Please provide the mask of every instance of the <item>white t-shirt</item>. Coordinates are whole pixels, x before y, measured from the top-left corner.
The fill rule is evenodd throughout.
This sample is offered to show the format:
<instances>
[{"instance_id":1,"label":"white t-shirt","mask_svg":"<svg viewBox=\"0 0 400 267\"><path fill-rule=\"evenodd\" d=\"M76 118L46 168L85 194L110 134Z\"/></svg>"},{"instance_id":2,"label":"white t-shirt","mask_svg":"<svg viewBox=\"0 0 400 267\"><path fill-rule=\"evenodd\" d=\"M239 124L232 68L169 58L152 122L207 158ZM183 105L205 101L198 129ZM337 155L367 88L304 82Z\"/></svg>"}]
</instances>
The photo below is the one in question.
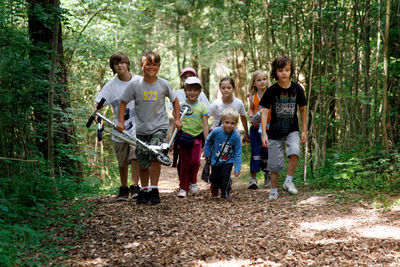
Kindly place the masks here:
<instances>
[{"instance_id":1,"label":"white t-shirt","mask_svg":"<svg viewBox=\"0 0 400 267\"><path fill-rule=\"evenodd\" d=\"M184 91L184 89L180 89L176 91L176 95L178 99L179 103L185 102L186 100L186 95ZM204 103L205 105L206 103L207 108L210 109L210 105L209 101L207 97L202 90L198 98L199 101ZM170 110L174 110L173 109L172 103L169 103L168 107Z\"/></svg>"},{"instance_id":2,"label":"white t-shirt","mask_svg":"<svg viewBox=\"0 0 400 267\"><path fill-rule=\"evenodd\" d=\"M240 115L242 115L246 116L246 111L243 102L239 99L235 97L232 103L228 104L224 104L220 98L213 101L211 105L209 110L210 112L210 116L213 116L214 120L213 124L211 128L212 129L219 126L220 125L220 121L221 115L224 109L228 108L232 108L238 111Z\"/></svg>"},{"instance_id":3,"label":"white t-shirt","mask_svg":"<svg viewBox=\"0 0 400 267\"><path fill-rule=\"evenodd\" d=\"M120 98L123 93L128 85L132 82L135 76L133 73L130 81L121 81L118 76L113 78L113 79L106 83L98 95L95 99L96 102L99 103L103 97L106 99L104 106L109 104L113 107L114 117L114 121L117 125L118 121L118 109L120 102L121 98ZM125 116L125 120L124 124L126 129L131 136L136 137L136 131L135 114L134 107L135 105L133 101L130 101L127 105ZM114 136L112 136L112 140L118 142L125 142L121 140ZM113 131L117 133L114 129Z\"/></svg>"},{"instance_id":4,"label":"white t-shirt","mask_svg":"<svg viewBox=\"0 0 400 267\"><path fill-rule=\"evenodd\" d=\"M143 76L136 76L126 88L125 92L122 95L120 99L128 103L132 100L135 102L136 124L136 133L142 135L149 135L161 129L168 130L169 120L166 110L165 97L168 97L172 103L176 99L176 95L167 80L157 77L157 81L152 84L145 83Z\"/></svg>"}]
</instances>

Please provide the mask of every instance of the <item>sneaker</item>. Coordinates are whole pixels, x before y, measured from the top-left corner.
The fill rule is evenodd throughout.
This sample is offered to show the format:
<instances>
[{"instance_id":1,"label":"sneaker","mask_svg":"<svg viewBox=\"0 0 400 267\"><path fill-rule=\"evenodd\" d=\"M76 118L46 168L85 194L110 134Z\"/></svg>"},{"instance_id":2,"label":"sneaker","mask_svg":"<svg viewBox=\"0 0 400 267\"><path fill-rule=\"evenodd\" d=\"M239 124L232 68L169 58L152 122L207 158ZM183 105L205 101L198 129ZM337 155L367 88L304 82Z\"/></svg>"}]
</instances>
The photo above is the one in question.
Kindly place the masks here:
<instances>
[{"instance_id":1,"label":"sneaker","mask_svg":"<svg viewBox=\"0 0 400 267\"><path fill-rule=\"evenodd\" d=\"M270 192L269 196L269 200L272 201L273 201L277 200L278 196L278 192L275 193L271 192Z\"/></svg>"},{"instance_id":2,"label":"sneaker","mask_svg":"<svg viewBox=\"0 0 400 267\"><path fill-rule=\"evenodd\" d=\"M218 196L219 192L219 190L217 189L215 189L212 187L212 183L210 186L210 191L211 189L212 196Z\"/></svg>"},{"instance_id":3,"label":"sneaker","mask_svg":"<svg viewBox=\"0 0 400 267\"><path fill-rule=\"evenodd\" d=\"M197 184L190 184L189 189L190 193L195 194L197 194L199 190Z\"/></svg>"},{"instance_id":4,"label":"sneaker","mask_svg":"<svg viewBox=\"0 0 400 267\"><path fill-rule=\"evenodd\" d=\"M154 188L149 192L150 196L150 200L151 204L159 204L161 202L158 189L157 188Z\"/></svg>"},{"instance_id":5,"label":"sneaker","mask_svg":"<svg viewBox=\"0 0 400 267\"><path fill-rule=\"evenodd\" d=\"M265 179L264 182L264 187L266 188L271 187L271 179L269 171L265 171L264 174Z\"/></svg>"},{"instance_id":6,"label":"sneaker","mask_svg":"<svg viewBox=\"0 0 400 267\"><path fill-rule=\"evenodd\" d=\"M292 194L297 194L298 192L293 183L294 182L289 181L285 181L283 185L283 189L287 191Z\"/></svg>"},{"instance_id":7,"label":"sneaker","mask_svg":"<svg viewBox=\"0 0 400 267\"><path fill-rule=\"evenodd\" d=\"M138 196L136 200L136 203L139 204L147 204L149 202L150 196L150 192L148 191L140 190L138 194Z\"/></svg>"},{"instance_id":8,"label":"sneaker","mask_svg":"<svg viewBox=\"0 0 400 267\"><path fill-rule=\"evenodd\" d=\"M135 185L131 185L130 188L131 199L134 200L132 199L137 199L138 197L138 195L140 191L140 187L137 185L133 186Z\"/></svg>"},{"instance_id":9,"label":"sneaker","mask_svg":"<svg viewBox=\"0 0 400 267\"><path fill-rule=\"evenodd\" d=\"M117 197L117 201L128 201L129 199L129 188L127 186L123 187L121 186L119 189L119 193Z\"/></svg>"},{"instance_id":10,"label":"sneaker","mask_svg":"<svg viewBox=\"0 0 400 267\"><path fill-rule=\"evenodd\" d=\"M178 197L181 198L183 198L187 196L187 191L183 189L180 189L179 194L178 192Z\"/></svg>"},{"instance_id":11,"label":"sneaker","mask_svg":"<svg viewBox=\"0 0 400 267\"><path fill-rule=\"evenodd\" d=\"M258 185L257 180L252 178L249 183L249 185L248 189L258 189Z\"/></svg>"}]
</instances>

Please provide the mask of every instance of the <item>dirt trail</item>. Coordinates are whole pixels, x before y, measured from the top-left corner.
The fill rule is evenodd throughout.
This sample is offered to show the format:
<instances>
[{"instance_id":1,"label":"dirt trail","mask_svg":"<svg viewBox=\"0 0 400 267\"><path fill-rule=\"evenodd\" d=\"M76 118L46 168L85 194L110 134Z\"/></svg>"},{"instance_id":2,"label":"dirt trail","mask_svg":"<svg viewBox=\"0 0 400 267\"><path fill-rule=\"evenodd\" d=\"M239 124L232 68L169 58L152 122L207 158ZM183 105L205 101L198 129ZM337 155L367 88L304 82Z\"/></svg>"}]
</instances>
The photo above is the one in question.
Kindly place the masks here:
<instances>
[{"instance_id":1,"label":"dirt trail","mask_svg":"<svg viewBox=\"0 0 400 267\"><path fill-rule=\"evenodd\" d=\"M278 202L267 202L269 189L249 190L242 184L234 184L232 193L233 201L228 203L218 198L211 197L206 183L199 181L201 190L198 195L180 199L176 197L178 184L176 170L170 167L162 167L160 187L162 204L156 205L138 205L134 202L116 202L114 195L91 200L96 207L93 216L82 221L86 226L81 238L76 240L73 233L65 234L61 245L72 246L64 252L70 258L66 261L60 257L57 264L77 266L265 266L352 266L359 265L382 266L400 266L400 211L398 207L386 212L376 209L368 205L340 203L340 198L333 195L319 195L302 188L297 196L291 196L281 190Z\"/></svg>"}]
</instances>

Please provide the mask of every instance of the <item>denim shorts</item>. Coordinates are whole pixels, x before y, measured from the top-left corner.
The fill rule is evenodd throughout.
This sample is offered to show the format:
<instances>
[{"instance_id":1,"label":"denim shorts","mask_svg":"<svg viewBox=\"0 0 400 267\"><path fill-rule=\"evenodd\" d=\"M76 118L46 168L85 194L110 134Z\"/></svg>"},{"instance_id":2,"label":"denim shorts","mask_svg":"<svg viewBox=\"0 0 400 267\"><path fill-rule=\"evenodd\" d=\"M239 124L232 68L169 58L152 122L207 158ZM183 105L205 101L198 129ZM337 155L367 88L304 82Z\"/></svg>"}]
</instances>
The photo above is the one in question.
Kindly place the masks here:
<instances>
[{"instance_id":1,"label":"denim shorts","mask_svg":"<svg viewBox=\"0 0 400 267\"><path fill-rule=\"evenodd\" d=\"M137 141L136 148L136 155L137 159L140 169L146 169L150 167L151 161L156 161L156 155L148 149L139 143ZM148 145L153 145L158 146L165 142L167 133L167 132L166 128L165 130L159 130L149 135L141 135L137 134L136 138Z\"/></svg>"},{"instance_id":2,"label":"denim shorts","mask_svg":"<svg viewBox=\"0 0 400 267\"><path fill-rule=\"evenodd\" d=\"M300 140L299 131L289 133L289 135L279 139L275 140L269 140L268 151L268 165L267 169L271 172L280 173L284 168L284 144L286 144L286 156L289 157L292 155L300 156Z\"/></svg>"}]
</instances>

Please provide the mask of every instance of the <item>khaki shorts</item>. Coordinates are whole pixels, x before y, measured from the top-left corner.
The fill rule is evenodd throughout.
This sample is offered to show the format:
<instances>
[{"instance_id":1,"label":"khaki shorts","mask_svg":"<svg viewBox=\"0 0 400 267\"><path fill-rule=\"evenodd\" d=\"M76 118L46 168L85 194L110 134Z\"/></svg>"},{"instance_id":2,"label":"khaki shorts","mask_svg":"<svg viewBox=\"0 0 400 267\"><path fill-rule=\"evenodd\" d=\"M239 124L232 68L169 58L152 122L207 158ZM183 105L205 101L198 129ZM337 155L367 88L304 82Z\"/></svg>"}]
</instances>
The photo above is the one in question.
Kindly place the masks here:
<instances>
[{"instance_id":1,"label":"khaki shorts","mask_svg":"<svg viewBox=\"0 0 400 267\"><path fill-rule=\"evenodd\" d=\"M140 169L146 169L150 167L151 161L156 161L156 155L148 149L140 144L141 143L137 143L136 148L136 155L137 159ZM159 130L154 133L150 135L138 135L137 133L137 138L142 141L148 145L153 145L158 146L165 142L167 133L167 130Z\"/></svg>"},{"instance_id":2,"label":"khaki shorts","mask_svg":"<svg viewBox=\"0 0 400 267\"><path fill-rule=\"evenodd\" d=\"M128 166L131 160L135 160L136 158L135 150L136 150L134 145L129 144L125 142L115 142L114 140L114 148L115 152L118 162L119 167L124 167Z\"/></svg>"}]
</instances>

